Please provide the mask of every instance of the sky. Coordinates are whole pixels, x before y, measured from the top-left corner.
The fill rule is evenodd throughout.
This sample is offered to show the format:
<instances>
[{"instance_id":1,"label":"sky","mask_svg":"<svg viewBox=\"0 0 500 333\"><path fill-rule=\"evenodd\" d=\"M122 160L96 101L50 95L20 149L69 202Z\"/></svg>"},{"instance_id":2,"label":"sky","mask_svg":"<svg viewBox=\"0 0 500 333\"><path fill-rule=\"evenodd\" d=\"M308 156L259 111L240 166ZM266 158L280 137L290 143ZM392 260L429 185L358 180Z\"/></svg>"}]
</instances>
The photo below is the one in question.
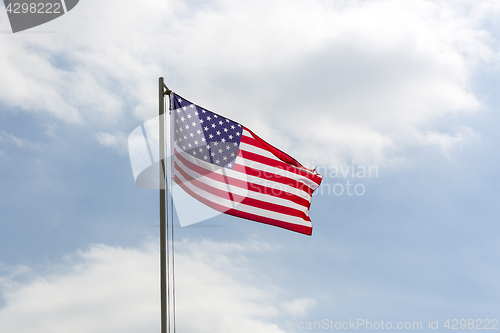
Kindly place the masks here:
<instances>
[{"instance_id":1,"label":"sky","mask_svg":"<svg viewBox=\"0 0 500 333\"><path fill-rule=\"evenodd\" d=\"M177 331L181 332L284 332L394 329L404 331L447 331L446 324L467 330L500 327L499 199L500 135L496 129L500 119L500 5L497 1L357 0L238 0L143 0L82 0L71 12L40 26L13 35L5 9L0 9L0 332L137 332L160 331L159 276L159 191L143 189L135 184L126 139L135 128L158 114L158 77L163 76L168 87L189 100L242 124L312 169L317 166L325 179L311 200L312 237L220 214L192 226L175 228L176 248ZM422 322L422 329L404 328Z\"/></svg>"}]
</instances>

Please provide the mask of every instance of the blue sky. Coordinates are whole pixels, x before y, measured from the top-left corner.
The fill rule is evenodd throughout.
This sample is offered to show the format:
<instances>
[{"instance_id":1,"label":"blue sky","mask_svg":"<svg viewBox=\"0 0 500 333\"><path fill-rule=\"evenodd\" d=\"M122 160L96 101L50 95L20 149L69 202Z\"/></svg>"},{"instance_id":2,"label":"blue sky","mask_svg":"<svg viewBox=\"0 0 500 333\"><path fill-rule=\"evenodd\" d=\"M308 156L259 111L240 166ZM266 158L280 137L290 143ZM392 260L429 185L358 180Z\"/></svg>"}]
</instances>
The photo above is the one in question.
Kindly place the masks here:
<instances>
[{"instance_id":1,"label":"blue sky","mask_svg":"<svg viewBox=\"0 0 500 333\"><path fill-rule=\"evenodd\" d=\"M499 288L499 160L499 48L498 21L500 6L494 1L236 1L85 1L63 17L24 33L12 34L5 11L0 12L0 332L133 332L159 329L158 228L158 192L135 186L127 149L127 134L157 113L157 79L162 75L169 87L189 100L244 124L270 143L286 151L306 165L318 165L326 171L323 187L313 198L311 217L314 226L313 237L222 215L189 227L176 229L178 264L178 329L187 332L294 332L291 322L368 320L374 322L422 322L425 331L429 321L439 320L440 331L447 319L500 319ZM330 171L373 166L379 173L368 178L336 176ZM337 195L327 190L347 183L364 185L364 195Z\"/></svg>"}]
</instances>

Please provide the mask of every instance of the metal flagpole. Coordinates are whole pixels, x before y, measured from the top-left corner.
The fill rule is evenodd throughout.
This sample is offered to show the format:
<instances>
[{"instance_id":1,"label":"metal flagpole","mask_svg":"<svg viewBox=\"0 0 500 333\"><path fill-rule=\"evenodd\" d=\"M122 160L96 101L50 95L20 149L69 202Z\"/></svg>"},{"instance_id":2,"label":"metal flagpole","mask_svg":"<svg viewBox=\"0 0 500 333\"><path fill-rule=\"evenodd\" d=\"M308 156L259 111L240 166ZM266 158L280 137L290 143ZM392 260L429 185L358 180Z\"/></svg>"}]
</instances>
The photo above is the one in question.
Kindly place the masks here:
<instances>
[{"instance_id":1,"label":"metal flagpole","mask_svg":"<svg viewBox=\"0 0 500 333\"><path fill-rule=\"evenodd\" d=\"M165 112L164 97L167 93L169 95L171 91L165 86L163 77L159 77L159 146L160 168L159 172L160 192L160 276L161 310L161 333L165 333L170 332L168 318L168 306L170 302L168 298L169 294L168 292L170 283L168 281L170 280L167 271L167 265L169 264L167 261L167 229L166 192L166 175L167 167L165 159Z\"/></svg>"}]
</instances>

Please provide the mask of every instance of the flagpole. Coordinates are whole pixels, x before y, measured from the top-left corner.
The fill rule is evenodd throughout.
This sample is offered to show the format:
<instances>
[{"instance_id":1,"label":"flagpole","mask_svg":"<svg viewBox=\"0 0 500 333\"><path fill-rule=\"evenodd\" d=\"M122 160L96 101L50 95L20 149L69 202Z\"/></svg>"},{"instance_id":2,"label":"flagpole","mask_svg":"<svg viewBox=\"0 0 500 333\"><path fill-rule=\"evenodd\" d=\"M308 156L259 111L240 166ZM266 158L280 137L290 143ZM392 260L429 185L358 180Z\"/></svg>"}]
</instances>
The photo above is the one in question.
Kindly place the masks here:
<instances>
[{"instance_id":1,"label":"flagpole","mask_svg":"<svg viewBox=\"0 0 500 333\"><path fill-rule=\"evenodd\" d=\"M170 284L168 278L167 265L170 265L167 261L167 233L168 231L166 201L166 177L167 167L165 157L165 101L164 96L171 92L164 83L164 78L160 76L159 81L159 146L160 168L159 172L160 192L160 277L161 311L161 333L167 333L170 327L168 320L169 311L168 306L170 302L168 297L168 293Z\"/></svg>"},{"instance_id":2,"label":"flagpole","mask_svg":"<svg viewBox=\"0 0 500 333\"><path fill-rule=\"evenodd\" d=\"M160 190L160 281L161 315L161 333L167 333L167 285L166 280L167 276L166 271L166 200L165 175L166 168L165 161L165 149L164 144L165 140L164 133L164 80L162 76L159 79L159 152L160 168L159 172Z\"/></svg>"}]
</instances>

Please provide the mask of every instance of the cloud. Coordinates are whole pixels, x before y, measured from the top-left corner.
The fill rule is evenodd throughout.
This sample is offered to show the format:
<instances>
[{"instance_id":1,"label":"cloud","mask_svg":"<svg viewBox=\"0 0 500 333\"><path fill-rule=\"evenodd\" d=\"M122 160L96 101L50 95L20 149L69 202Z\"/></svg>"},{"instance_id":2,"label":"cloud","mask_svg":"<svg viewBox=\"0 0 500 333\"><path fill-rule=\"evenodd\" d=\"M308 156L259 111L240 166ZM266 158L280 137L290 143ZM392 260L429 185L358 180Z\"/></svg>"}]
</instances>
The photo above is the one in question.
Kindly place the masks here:
<instances>
[{"instance_id":1,"label":"cloud","mask_svg":"<svg viewBox=\"0 0 500 333\"><path fill-rule=\"evenodd\" d=\"M36 144L26 139L20 138L10 133L3 131L5 130L0 130L0 145L10 145L20 149L28 148L31 149L37 148Z\"/></svg>"},{"instance_id":2,"label":"cloud","mask_svg":"<svg viewBox=\"0 0 500 333\"><path fill-rule=\"evenodd\" d=\"M158 247L155 241L141 249L125 248L97 245L67 257L63 263L49 265L47 274L36 274L27 267L17 267L8 270L0 280L0 284L6 305L0 309L0 331L22 333L31 331L56 333L61 332L125 332L150 331L159 330L159 288ZM302 313L315 302L309 299L285 300L285 306L281 306L280 294L275 286L269 285L261 273L253 271L251 262L246 255L256 251L265 253L275 247L265 243L252 240L242 244L202 241L196 242L184 240L176 245L177 328L181 332L283 332L275 322L278 315ZM22 274L31 274L27 282L17 282Z\"/></svg>"},{"instance_id":3,"label":"cloud","mask_svg":"<svg viewBox=\"0 0 500 333\"><path fill-rule=\"evenodd\" d=\"M106 147L110 147L115 149L122 155L128 153L128 145L127 136L123 133L117 130L114 134L103 132L97 134L96 138L102 146Z\"/></svg>"},{"instance_id":4,"label":"cloud","mask_svg":"<svg viewBox=\"0 0 500 333\"><path fill-rule=\"evenodd\" d=\"M306 314L316 303L316 301L310 298L303 298L301 299L296 299L291 302L287 302L283 304L283 308L287 310L292 316L302 316Z\"/></svg>"},{"instance_id":5,"label":"cloud","mask_svg":"<svg viewBox=\"0 0 500 333\"><path fill-rule=\"evenodd\" d=\"M272 143L302 160L312 160L322 163L341 163L347 159L354 159L360 163L388 163L392 157L404 155L408 146L432 144L449 150L452 146L445 140L435 140L435 134L442 135L434 125L436 120L481 110L482 104L471 87L475 69L496 59L497 50L491 32L484 28L484 22L497 17L500 5L493 1L429 1L425 0L340 1L259 0L245 1L214 0L201 3L176 1L119 1L119 15L116 9L118 2L89 0L67 15L44 26L57 34L19 35L0 39L0 103L32 112L44 112L64 122L92 124L118 130L133 117L142 121L155 116L157 108L157 76L164 75L168 85L186 98L247 125ZM7 23L3 14L0 23Z\"/></svg>"}]
</instances>

